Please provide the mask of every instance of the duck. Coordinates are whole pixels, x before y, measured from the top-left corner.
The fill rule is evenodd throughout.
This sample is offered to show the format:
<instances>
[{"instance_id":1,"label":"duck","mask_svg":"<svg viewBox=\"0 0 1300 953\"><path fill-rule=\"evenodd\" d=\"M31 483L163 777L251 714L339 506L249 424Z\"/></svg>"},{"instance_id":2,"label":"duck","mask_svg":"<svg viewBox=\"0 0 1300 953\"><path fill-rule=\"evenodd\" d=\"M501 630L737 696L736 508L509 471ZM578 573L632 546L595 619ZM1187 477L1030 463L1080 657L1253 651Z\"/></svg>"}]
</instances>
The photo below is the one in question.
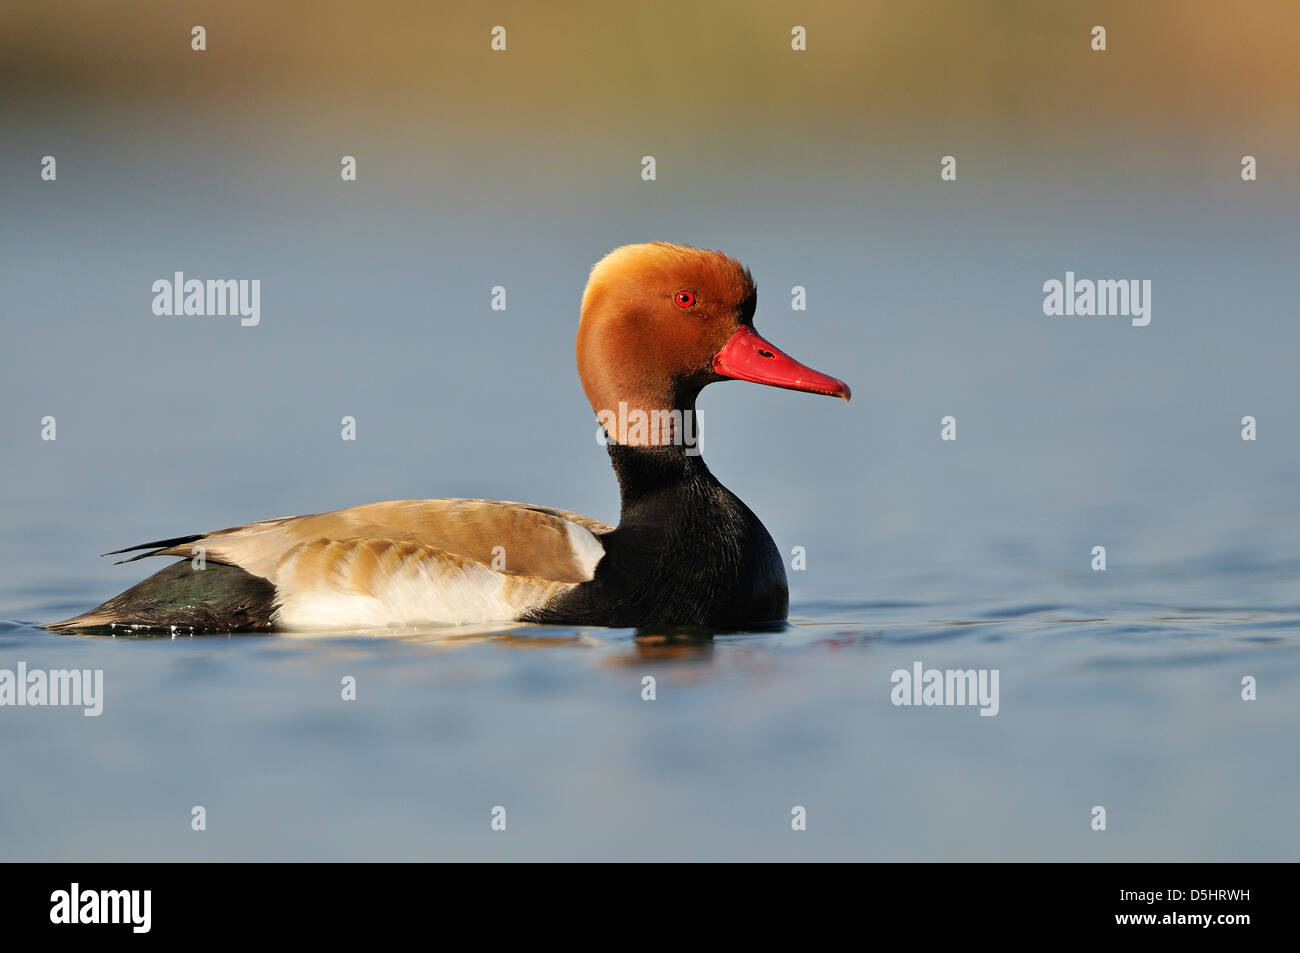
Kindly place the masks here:
<instances>
[{"instance_id":1,"label":"duck","mask_svg":"<svg viewBox=\"0 0 1300 953\"><path fill-rule=\"evenodd\" d=\"M55 631L226 633L420 625L515 624L624 627L687 626L734 630L785 623L789 602L784 562L771 536L753 511L716 479L702 460L694 420L698 394L709 384L731 379L850 400L849 385L798 362L764 338L753 326L758 294L749 269L722 252L673 243L655 242L617 247L593 266L582 297L575 349L580 381L597 420L621 492L617 525L558 508L484 499L432 499L377 502L329 512L269 520L131 546L105 555L131 554L118 563L156 556L181 558L85 614L46 626Z\"/></svg>"}]
</instances>

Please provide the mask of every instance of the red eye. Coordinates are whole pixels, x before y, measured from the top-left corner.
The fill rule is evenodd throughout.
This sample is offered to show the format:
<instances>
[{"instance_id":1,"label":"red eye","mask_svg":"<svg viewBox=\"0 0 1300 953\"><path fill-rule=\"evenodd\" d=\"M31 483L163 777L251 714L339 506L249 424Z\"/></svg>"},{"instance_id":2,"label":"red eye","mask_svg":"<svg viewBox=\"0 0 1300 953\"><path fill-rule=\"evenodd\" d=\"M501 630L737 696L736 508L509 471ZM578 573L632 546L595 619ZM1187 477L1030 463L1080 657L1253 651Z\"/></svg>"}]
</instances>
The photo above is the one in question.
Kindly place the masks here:
<instances>
[{"instance_id":1,"label":"red eye","mask_svg":"<svg viewBox=\"0 0 1300 953\"><path fill-rule=\"evenodd\" d=\"M695 305L696 301L696 295L692 292L683 290L676 293L674 300L677 305L682 308L689 308Z\"/></svg>"}]
</instances>

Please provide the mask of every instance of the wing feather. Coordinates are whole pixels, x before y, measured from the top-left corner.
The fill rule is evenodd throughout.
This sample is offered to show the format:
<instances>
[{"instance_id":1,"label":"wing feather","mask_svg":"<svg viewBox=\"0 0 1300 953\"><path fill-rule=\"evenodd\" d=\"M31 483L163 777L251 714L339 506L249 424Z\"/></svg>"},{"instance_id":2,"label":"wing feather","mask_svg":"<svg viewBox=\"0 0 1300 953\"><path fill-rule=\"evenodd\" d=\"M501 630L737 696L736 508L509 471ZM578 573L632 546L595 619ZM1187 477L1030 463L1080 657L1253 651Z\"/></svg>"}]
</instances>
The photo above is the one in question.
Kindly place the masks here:
<instances>
[{"instance_id":1,"label":"wing feather","mask_svg":"<svg viewBox=\"0 0 1300 953\"><path fill-rule=\"evenodd\" d=\"M580 583L591 579L604 549L598 537L613 530L610 525L569 511L506 501L466 499L392 500L324 513L262 521L204 534L179 537L122 549L112 554L148 549L130 560L156 555L190 557L195 546L202 547L208 560L237 566L281 586L282 561L296 547L320 541L339 542L362 539L385 544L407 543L482 564L498 572L560 583ZM370 559L358 550L353 559Z\"/></svg>"}]
</instances>

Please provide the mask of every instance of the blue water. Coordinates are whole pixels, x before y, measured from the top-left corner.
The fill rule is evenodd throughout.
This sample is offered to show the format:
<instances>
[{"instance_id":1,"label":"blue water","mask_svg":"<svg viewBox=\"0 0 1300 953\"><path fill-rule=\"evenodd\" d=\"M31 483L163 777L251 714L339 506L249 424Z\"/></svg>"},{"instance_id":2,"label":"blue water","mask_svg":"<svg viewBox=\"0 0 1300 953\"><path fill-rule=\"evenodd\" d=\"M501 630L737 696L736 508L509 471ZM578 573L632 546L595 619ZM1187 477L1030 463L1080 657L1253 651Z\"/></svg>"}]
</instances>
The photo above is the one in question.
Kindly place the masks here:
<instances>
[{"instance_id":1,"label":"blue water","mask_svg":"<svg viewBox=\"0 0 1300 953\"><path fill-rule=\"evenodd\" d=\"M0 841L5 859L598 859L1294 859L1296 838L1294 731L1300 670L1300 606L1161 608L1148 604L1018 604L987 601L961 604L796 602L788 631L695 640L614 631L508 627L497 633L148 639L48 636L16 622L0 627L0 652L34 666L103 668L106 706L98 719L70 709L10 709L0 745L8 780L0 797ZM920 660L928 667L999 668L1000 711L990 718L971 708L898 708L889 703L890 673ZM1259 678L1259 701L1241 701L1238 682L1247 673ZM189 830L192 805L207 808L208 830ZM1094 805L1107 808L1107 831L1089 829ZM807 831L789 829L796 804L807 809ZM491 810L506 807L507 831L490 830ZM356 701L341 700L341 678L357 678ZM642 700L642 678L656 678L656 700Z\"/></svg>"},{"instance_id":2,"label":"blue water","mask_svg":"<svg viewBox=\"0 0 1300 953\"><path fill-rule=\"evenodd\" d=\"M365 178L352 192L302 174L302 155L246 159L198 133L126 148L111 130L86 128L78 139L90 160L52 189L7 186L5 347L0 350L0 667L103 669L106 699L99 718L60 708L0 708L0 859L846 858L872 859L1293 860L1299 855L1300 567L1293 271L1297 201L1262 184L1248 201L1151 156L1092 179L999 177L943 194L864 155L820 162L817 180L793 189L776 152L736 183L723 156L691 166L653 195L609 176L611 155L583 155L530 176L529 157L495 153L492 179L435 180L410 172ZM852 404L738 384L709 388L700 405L704 453L715 473L761 516L784 554L802 546L808 568L791 572L791 623L785 631L715 636L540 628L151 639L56 636L35 627L93 606L161 565L112 566L95 554L151 539L389 498L465 496L521 500L615 518L617 492L572 366L577 302L588 265L614 245L660 237L729 249L751 266L761 290L757 326L788 352L853 385ZM1153 280L1153 323L1043 317L1041 284L1066 272ZM173 273L262 280L262 323L152 315L150 282ZM999 670L1000 712L891 705L891 673L913 666ZM809 311L791 312L787 288L808 287ZM487 307L494 284L509 288L507 311ZM357 417L358 441L339 440L341 416ZM958 440L939 440L941 416L957 417ZM1259 440L1240 440L1242 416L1258 418ZM57 417L57 440L39 439L43 416ZM207 831L190 830L194 805L207 808ZM490 829L493 807L507 808L507 830ZM346 675L358 679L355 702L339 697ZM1090 568L1096 545L1107 547L1107 571ZM1243 677L1257 679L1258 700L1241 699ZM1106 808L1107 830L1091 830L1093 806ZM806 808L807 830L791 830L793 807ZM642 700L643 677L656 679L656 700Z\"/></svg>"}]
</instances>

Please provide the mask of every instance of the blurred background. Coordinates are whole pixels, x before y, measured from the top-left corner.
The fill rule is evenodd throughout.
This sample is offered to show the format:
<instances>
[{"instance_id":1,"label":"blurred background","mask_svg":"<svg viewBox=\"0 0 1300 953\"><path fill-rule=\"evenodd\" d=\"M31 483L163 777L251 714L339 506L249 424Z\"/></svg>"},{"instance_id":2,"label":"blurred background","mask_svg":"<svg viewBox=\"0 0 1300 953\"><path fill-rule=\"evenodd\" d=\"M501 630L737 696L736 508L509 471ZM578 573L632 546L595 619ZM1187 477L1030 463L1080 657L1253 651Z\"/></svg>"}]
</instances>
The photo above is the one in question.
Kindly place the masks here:
<instances>
[{"instance_id":1,"label":"blurred background","mask_svg":"<svg viewBox=\"0 0 1300 953\"><path fill-rule=\"evenodd\" d=\"M791 573L792 619L852 652L834 666L799 633L705 653L724 678L680 697L675 730L727 710L738 735L693 737L698 750L658 749L675 794L735 801L759 774L790 764L805 789L846 798L884 783L861 765L906 762L919 774L879 793L881 826L844 839L823 828L820 856L1294 857L1296 818L1219 781L1234 774L1293 786L1297 769L1273 758L1300 708L1295 662L1297 544L1296 262L1300 252L1300 8L1289 2L1038 2L549 4L12 2L0 3L0 222L4 300L0 377L1 660L103 662L101 643L32 629L100 602L160 565L110 566L96 554L140 541L382 499L453 496L514 499L616 518L618 493L573 367L578 302L589 266L616 245L661 239L723 249L749 265L759 285L758 328L787 352L853 385L852 404L735 383L707 389L699 405L705 455L715 473L759 514L783 551L806 547L808 571ZM31 730L0 745L34 780L4 787L0 827L12 856L51 857L47 827L67 809L42 750L84 746L104 790L135 799L143 767L220 786L248 758L272 772L309 739L339 739L281 687L273 701L246 693L269 678L259 650L222 649L183 647L190 681L167 681L176 656L153 643L113 648L107 682L119 695L116 738L145 761L128 773L73 721L25 711ZM524 764L556 763L554 745L594 729L569 722L602 712L611 748L583 765L617 796L662 805L629 714L605 709L612 659L653 665L631 633L596 634L590 671L562 653L510 654L489 643L466 647L453 685L478 685L440 749L404 719L390 754L436 771L467 763L469 739L506 731ZM861 697L878 708L894 665L953 663L1002 665L1004 684L1036 687L996 719L965 718L960 746L942 718L859 737ZM357 856L483 849L473 841L366 840L341 819L361 795L344 785L317 806L337 835L328 843L247 823L226 856ZM1064 832L1097 798L1084 778L1060 799L1061 766L1085 763L1148 812L1176 792L1203 791L1177 823L1105 849ZM613 820L601 836L609 855L783 856L786 846L755 844L742 798L726 838L677 815L630 833ZM1152 281L1151 323L1043 316L1043 284L1066 274ZM261 320L153 315L151 283L173 275L261 280ZM355 648L417 723L453 676L364 641ZM222 768L158 732L153 713L172 694L212 693L210 734L231 746ZM1265 661L1281 680L1260 723L1231 722L1238 677ZM981 828L944 796L918 802L916 790L977 792ZM1094 619L1063 655L1049 654L1062 619ZM1238 760L1190 769L1211 734ZM548 788L559 811L583 773L572 763ZM116 815L119 830L152 831L139 802ZM182 827L176 843L148 834L160 856L193 856ZM108 839L94 856L131 860L137 841ZM397 797L373 819L381 827L419 808ZM538 857L577 851L570 836L531 844ZM1134 723L1164 725L1151 749L1134 748ZM1025 775L1007 772L1013 751L1040 752ZM290 774L264 795L274 803L306 780ZM769 661L772 681L747 682L754 654ZM598 767L638 776L635 798ZM729 775L710 776L719 749L734 751ZM1067 750L1056 741L1082 722L1094 727ZM1092 546L1107 546L1108 572L1090 571ZM465 805L493 786L467 775ZM957 417L957 441L939 440L942 416ZM957 181L939 181L942 156L956 157ZM1242 156L1256 157L1259 181L1241 180ZM357 181L341 181L342 156L357 157ZM490 310L492 286L507 288L508 310ZM1258 419L1258 441L1240 439L1244 415ZM340 440L342 416L356 417L357 441ZM807 311L790 309L792 286L807 288ZM807 51L790 50L794 25L807 28ZM57 158L57 181L41 181L44 155ZM40 440L44 416L57 418L57 441ZM506 51L491 51L493 26L506 27ZM644 155L656 157L656 181L641 180ZM1105 26L1107 50L1092 51L1093 26ZM191 50L193 26L206 28L206 51ZM387 762L370 765L370 777L400 777Z\"/></svg>"}]
</instances>

